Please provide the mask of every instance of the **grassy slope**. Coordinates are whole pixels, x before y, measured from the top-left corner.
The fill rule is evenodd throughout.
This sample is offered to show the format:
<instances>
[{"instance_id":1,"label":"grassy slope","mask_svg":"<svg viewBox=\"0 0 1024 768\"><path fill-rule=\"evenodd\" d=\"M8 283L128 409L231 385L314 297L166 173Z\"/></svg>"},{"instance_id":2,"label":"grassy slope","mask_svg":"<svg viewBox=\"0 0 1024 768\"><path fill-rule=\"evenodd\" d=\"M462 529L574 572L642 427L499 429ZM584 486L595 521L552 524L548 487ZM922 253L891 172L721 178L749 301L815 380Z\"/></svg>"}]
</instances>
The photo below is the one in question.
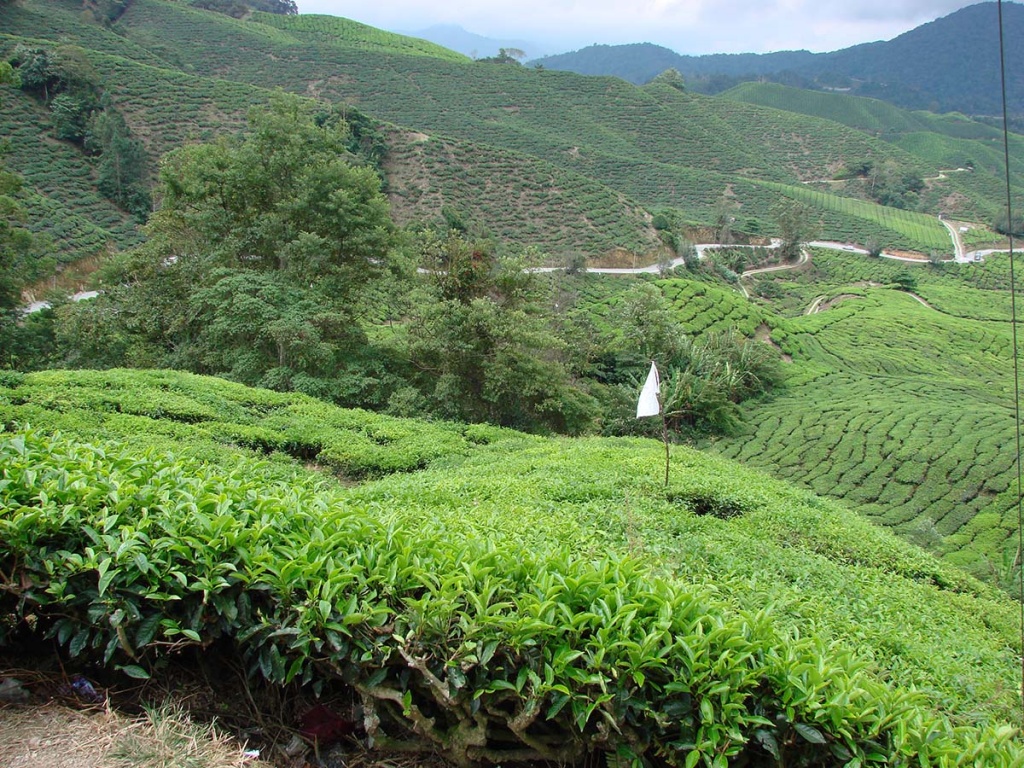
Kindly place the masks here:
<instances>
[{"instance_id":1,"label":"grassy slope","mask_svg":"<svg viewBox=\"0 0 1024 768\"><path fill-rule=\"evenodd\" d=\"M334 16L305 14L300 16L277 15L259 12L250 17L256 22L281 29L298 42L331 45L337 44L353 46L367 51L416 55L448 61L467 62L470 58L439 45L425 40L387 32L347 19Z\"/></svg>"},{"instance_id":2,"label":"grassy slope","mask_svg":"<svg viewBox=\"0 0 1024 768\"><path fill-rule=\"evenodd\" d=\"M321 486L333 504L351 508L404 531L428 527L453 543L486 541L506 552L520 548L535 554L566 547L584 559L627 550L668 576L709 589L713 613L766 612L782 637L818 635L823 647L854 648L872 660L873 674L895 686L920 688L931 707L967 724L1014 718L1016 703L1015 611L1010 603L986 587L830 502L719 458L680 447L673 448L672 480L667 488L660 483L661 448L657 442L634 439L544 440L494 428L420 423L337 409L300 396L277 394L178 372L44 372L6 381L0 392L0 417L6 427L28 422L43 431L59 430L71 440L129 442L138 457L150 446L234 468L242 460L248 477L306 485L323 481L312 468L370 480L351 487Z\"/></svg>"},{"instance_id":3,"label":"grassy slope","mask_svg":"<svg viewBox=\"0 0 1024 768\"><path fill-rule=\"evenodd\" d=\"M928 267L816 249L812 268L764 275L746 281L756 300L748 302L732 287L683 270L670 279L654 280L689 334L733 326L749 337L767 332L793 361L784 366L788 386L767 400L745 405L747 426L741 434L712 441L714 451L843 501L862 514L988 581L1011 584L1016 525L1012 452L1012 374L1008 262L996 255L983 264ZM603 324L619 294L632 283L622 278L590 274L565 287L583 310ZM917 279L916 292L932 306L928 309L905 293L887 288L903 273ZM802 314L818 298L823 297L821 312L810 317Z\"/></svg>"},{"instance_id":4,"label":"grassy slope","mask_svg":"<svg viewBox=\"0 0 1024 768\"><path fill-rule=\"evenodd\" d=\"M932 132L964 139L988 139L1001 138L1001 133L996 129L958 114L936 114L928 112L907 110L877 99L859 97L841 93L830 93L790 87L772 83L746 82L721 94L724 98L776 108L831 120L885 138L892 134L903 134L922 131Z\"/></svg>"},{"instance_id":5,"label":"grassy slope","mask_svg":"<svg viewBox=\"0 0 1024 768\"><path fill-rule=\"evenodd\" d=\"M353 101L375 116L428 133L513 149L590 176L646 205L684 208L693 219L708 219L714 202L739 175L790 182L820 176L823 168L836 168L842 157L870 154L891 157L903 164L918 162L884 144L827 122L792 119L783 113L685 94L657 84L642 90L612 78L582 78L566 73L532 71L521 68L387 58L368 61L338 48L328 54L345 75L322 78L315 63L305 58L278 62L269 78L286 89ZM769 209L778 196L743 183L737 193L761 226L770 226ZM158 24L173 30L176 26L165 5L149 4L124 20L132 30ZM242 55L208 62L220 72L245 81L255 76L252 58ZM189 55L199 61L211 54L196 45ZM181 38L180 45L187 48L191 41Z\"/></svg>"},{"instance_id":6,"label":"grassy slope","mask_svg":"<svg viewBox=\"0 0 1024 768\"><path fill-rule=\"evenodd\" d=\"M389 194L396 220L403 224L437 219L442 207L453 211L474 233L485 233L504 245L542 244L545 250L556 255L577 252L599 255L622 247L636 253L650 253L661 246L646 211L627 197L581 173L517 152L395 129L389 135L389 155L385 164Z\"/></svg>"}]
</instances>

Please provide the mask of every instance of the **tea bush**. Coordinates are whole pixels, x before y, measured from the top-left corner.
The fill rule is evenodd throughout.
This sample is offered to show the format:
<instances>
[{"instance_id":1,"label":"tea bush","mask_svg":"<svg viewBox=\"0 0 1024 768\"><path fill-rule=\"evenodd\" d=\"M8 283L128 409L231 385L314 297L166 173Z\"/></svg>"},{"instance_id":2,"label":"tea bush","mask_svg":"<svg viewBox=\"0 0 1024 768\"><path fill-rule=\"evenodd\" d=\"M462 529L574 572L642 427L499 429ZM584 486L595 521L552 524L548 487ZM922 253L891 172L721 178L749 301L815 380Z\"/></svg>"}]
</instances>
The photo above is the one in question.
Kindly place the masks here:
<instances>
[{"instance_id":1,"label":"tea bush","mask_svg":"<svg viewBox=\"0 0 1024 768\"><path fill-rule=\"evenodd\" d=\"M33 615L33 631L53 637L73 656L96 656L134 677L146 677L169 654L228 641L254 674L276 684L344 680L362 696L368 739L382 747L409 731L458 762L522 759L570 760L601 751L654 764L718 766L758 759L822 765L833 761L952 764L968 753L990 765L1010 765L1021 758L1010 727L958 728L929 710L921 694L887 686L873 675L871 662L819 637L780 630L770 610L737 610L716 588L657 575L646 561L612 552L600 558L581 557L559 542L526 550L471 536L451 536L452 528L419 520L413 528L392 511L383 517L355 499L300 483L268 481L251 461L210 465L158 452L19 431L0 441L1 570L8 580L0 604L8 621Z\"/></svg>"}]
</instances>

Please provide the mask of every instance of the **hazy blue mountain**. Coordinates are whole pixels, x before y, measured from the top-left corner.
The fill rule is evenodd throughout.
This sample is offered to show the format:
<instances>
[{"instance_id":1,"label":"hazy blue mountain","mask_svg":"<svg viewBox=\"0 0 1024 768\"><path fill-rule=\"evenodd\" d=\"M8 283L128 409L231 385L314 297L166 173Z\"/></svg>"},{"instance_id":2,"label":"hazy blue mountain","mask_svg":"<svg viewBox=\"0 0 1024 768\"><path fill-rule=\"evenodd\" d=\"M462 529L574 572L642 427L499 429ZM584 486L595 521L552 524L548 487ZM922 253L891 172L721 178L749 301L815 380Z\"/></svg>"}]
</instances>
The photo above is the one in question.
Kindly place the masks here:
<instances>
[{"instance_id":1,"label":"hazy blue mountain","mask_svg":"<svg viewBox=\"0 0 1024 768\"><path fill-rule=\"evenodd\" d=\"M820 79L832 73L847 77L857 93L882 98L907 107L978 114L995 114L1001 110L998 9L995 2L987 2L970 6L916 28L889 41L865 44L818 56L802 72ZM1004 36L1006 41L1007 93L1011 112L1024 112L1024 50L1019 43L1024 37L1024 5L1008 2L1003 5Z\"/></svg>"},{"instance_id":2,"label":"hazy blue mountain","mask_svg":"<svg viewBox=\"0 0 1024 768\"><path fill-rule=\"evenodd\" d=\"M457 25L435 25L426 29L415 31L400 31L400 33L430 41L474 58L496 56L501 48L515 48L523 51L528 58L537 57L544 54L540 44L524 40L490 38L470 32Z\"/></svg>"},{"instance_id":3,"label":"hazy blue mountain","mask_svg":"<svg viewBox=\"0 0 1024 768\"><path fill-rule=\"evenodd\" d=\"M997 3L987 2L970 6L911 30L889 41L867 43L829 53L814 54L803 50L762 54L723 54L687 56L650 43L614 46L592 46L575 52L541 58L531 62L551 69L572 71L589 75L612 75L641 85L669 67L677 69L698 90L716 92L743 80L763 78L803 87L841 89L862 95L885 99L904 107L991 115L1000 111ZM1007 93L1011 112L1024 114L1024 48L1017 43L1024 38L1024 5L1008 1L1003 7L1004 35L1007 42Z\"/></svg>"}]
</instances>

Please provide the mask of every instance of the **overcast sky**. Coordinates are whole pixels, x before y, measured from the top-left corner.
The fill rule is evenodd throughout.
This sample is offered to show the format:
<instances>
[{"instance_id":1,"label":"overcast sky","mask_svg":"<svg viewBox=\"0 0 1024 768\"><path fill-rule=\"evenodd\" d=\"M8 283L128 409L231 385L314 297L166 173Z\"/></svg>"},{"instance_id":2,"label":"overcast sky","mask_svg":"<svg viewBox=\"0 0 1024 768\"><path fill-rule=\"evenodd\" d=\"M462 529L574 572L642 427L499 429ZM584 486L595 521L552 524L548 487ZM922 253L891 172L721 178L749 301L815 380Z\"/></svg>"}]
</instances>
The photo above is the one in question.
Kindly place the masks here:
<instances>
[{"instance_id":1,"label":"overcast sky","mask_svg":"<svg viewBox=\"0 0 1024 768\"><path fill-rule=\"evenodd\" d=\"M756 52L802 49L818 52L835 50L859 43L890 39L923 23L948 14L978 0L646 0L448 0L444 2L423 2L419 0L297 0L300 12L338 15L389 30L420 30L436 24L456 24L474 33L494 38L531 40L539 43L545 54L561 53L596 43L613 44L653 42L685 54Z\"/></svg>"}]
</instances>

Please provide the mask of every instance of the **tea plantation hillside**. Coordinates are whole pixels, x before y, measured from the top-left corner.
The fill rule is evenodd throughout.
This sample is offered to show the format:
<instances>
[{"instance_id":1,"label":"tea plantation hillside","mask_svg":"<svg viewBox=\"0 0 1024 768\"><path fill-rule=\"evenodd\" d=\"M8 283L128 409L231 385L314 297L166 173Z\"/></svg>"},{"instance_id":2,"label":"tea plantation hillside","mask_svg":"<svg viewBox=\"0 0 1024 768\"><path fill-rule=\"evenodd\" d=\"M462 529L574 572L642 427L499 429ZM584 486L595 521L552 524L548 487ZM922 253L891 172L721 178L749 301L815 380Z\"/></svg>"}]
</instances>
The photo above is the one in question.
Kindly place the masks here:
<instances>
[{"instance_id":1,"label":"tea plantation hillside","mask_svg":"<svg viewBox=\"0 0 1024 768\"><path fill-rule=\"evenodd\" d=\"M816 91L763 82L750 82L741 84L720 95L726 98L828 119L890 140L893 135L925 131L970 140L991 140L1001 138L1001 130L979 122L957 113L940 114L903 109L888 102L870 98L859 97L843 93Z\"/></svg>"},{"instance_id":2,"label":"tea plantation hillside","mask_svg":"<svg viewBox=\"0 0 1024 768\"><path fill-rule=\"evenodd\" d=\"M786 367L788 384L774 399L759 403L748 412L748 432L716 442L716 451L801 483L819 493L842 499L860 512L987 579L1013 586L1017 523L1013 454L1013 372L1008 263L1005 256L992 256L985 264L918 266L815 249L812 269L764 276L755 286L764 306L789 317L767 314L772 339L793 362ZM917 297L895 287L910 279Z\"/></svg>"},{"instance_id":3,"label":"tea plantation hillside","mask_svg":"<svg viewBox=\"0 0 1024 768\"><path fill-rule=\"evenodd\" d=\"M744 83L724 93L721 97L831 120L874 135L919 157L921 162L935 168L944 169L939 178L928 180L934 186L921 194L932 209L969 218L992 221L998 211L999 194L1005 195L1005 190L996 177L1003 173L1004 160L1001 130L956 113L939 115L927 112L905 110L883 101L836 93L826 93L766 83ZM1024 136L1010 134L1011 184L1018 194L1024 186Z\"/></svg>"},{"instance_id":4,"label":"tea plantation hillside","mask_svg":"<svg viewBox=\"0 0 1024 768\"><path fill-rule=\"evenodd\" d=\"M116 249L129 247L141 241L134 219L95 189L94 171L88 159L69 143L56 140L47 135L51 124L48 112L28 97L0 85L4 110L0 118L10 154L5 157L8 168L27 180L22 200L28 223L34 230L44 232L52 239L51 249L60 263L67 264Z\"/></svg>"},{"instance_id":5,"label":"tea plantation hillside","mask_svg":"<svg viewBox=\"0 0 1024 768\"><path fill-rule=\"evenodd\" d=\"M198 651L238 658L263 684L320 689L346 685L363 704L365 739L381 747L410 739L463 764L515 760L574 761L604 753L655 765L846 764L1017 765L1023 758L1013 726L1019 696L1016 609L1005 597L837 505L721 459L675 446L669 485L661 484L661 444L641 439L543 439L488 427L400 420L178 372L116 371L6 374L0 382L0 574L0 642L12 648L51 635L72 663L103 662L134 678L160 672L170 654L183 659Z\"/></svg>"},{"instance_id":6,"label":"tea plantation hillside","mask_svg":"<svg viewBox=\"0 0 1024 768\"><path fill-rule=\"evenodd\" d=\"M811 118L778 109L691 94L660 80L641 88L613 78L595 78L474 61L436 46L331 17L257 14L243 21L164 0L136 0L110 29L88 21L76 0L26 0L0 7L0 49L8 56L19 46L48 48L88 64L105 94L146 148L151 168L165 152L183 142L236 132L249 106L267 102L269 89L280 88L329 102L357 106L368 129L385 134L374 156L390 187L398 220L456 221L477 233L517 245L536 245L556 256L580 252L593 256L618 248L647 254L660 246L650 223L653 214L668 210L681 225L713 225L725 199L738 210L736 230L759 236L776 234L779 198L800 201L836 237L925 252L949 250L948 236L937 220L924 216L910 229L897 221L904 213L868 202L866 210L833 193L856 194L854 189L805 186L865 158L913 177L930 177L925 209L985 219L997 206L996 179L986 165L974 186L961 192L962 179L938 177L945 151L911 151L830 119ZM31 141L15 141L10 163L40 195L47 189L46 166ZM0 129L15 134L23 131L32 103L12 93L5 101L18 109L0 116ZM96 235L57 233L67 259L96 248ZM53 217L27 206L27 217L34 230L53 231ZM54 135L37 105L30 135ZM55 141L67 157L48 167L72 173L72 147ZM124 247L136 235L112 230L107 244ZM102 213L89 214L91 226L111 230ZM372 131L360 135L372 143Z\"/></svg>"}]
</instances>

